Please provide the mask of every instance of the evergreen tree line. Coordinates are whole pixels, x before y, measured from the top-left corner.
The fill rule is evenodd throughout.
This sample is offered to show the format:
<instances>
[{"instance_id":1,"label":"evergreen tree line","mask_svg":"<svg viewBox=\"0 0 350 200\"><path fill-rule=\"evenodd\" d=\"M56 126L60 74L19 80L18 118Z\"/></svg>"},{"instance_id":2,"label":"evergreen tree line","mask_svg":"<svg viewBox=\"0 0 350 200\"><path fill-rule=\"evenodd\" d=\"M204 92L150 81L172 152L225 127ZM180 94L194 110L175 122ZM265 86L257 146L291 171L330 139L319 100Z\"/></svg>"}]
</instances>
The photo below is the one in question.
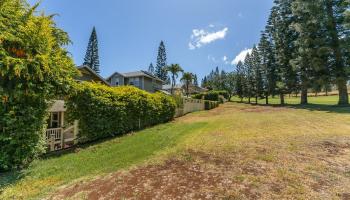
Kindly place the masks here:
<instances>
[{"instance_id":1,"label":"evergreen tree line","mask_svg":"<svg viewBox=\"0 0 350 200\"><path fill-rule=\"evenodd\" d=\"M210 90L223 91L223 90L228 92L230 96L234 94L235 93L236 81L236 73L234 72L227 72L223 70L220 71L218 66L214 69L216 70L212 70L209 75L205 76L202 80L201 86Z\"/></svg>"},{"instance_id":2,"label":"evergreen tree line","mask_svg":"<svg viewBox=\"0 0 350 200\"><path fill-rule=\"evenodd\" d=\"M167 56L166 49L165 45L163 41L161 41L158 50L157 60L156 67L154 67L153 63L150 63L149 67L148 68L148 72L153 75L164 81L165 81L166 84L172 84L173 88L175 85L176 81L174 77L174 71L170 68L174 65L168 65L167 60ZM198 86L198 79L196 74L191 73L192 75L191 84ZM176 73L182 71L182 68L179 66L181 70L178 70Z\"/></svg>"},{"instance_id":3,"label":"evergreen tree line","mask_svg":"<svg viewBox=\"0 0 350 200\"><path fill-rule=\"evenodd\" d=\"M328 92L334 85L339 92L339 105L345 105L349 104L347 84L349 78L350 56L350 18L349 9L350 1L344 0L275 0L265 30L262 32L260 41L258 45L253 47L252 52L248 54L243 62L239 62L236 67L235 78L235 93L241 98L255 98L256 102L259 98L265 98L268 105L268 97L278 95L282 104L284 104L284 98L286 94L301 94L301 104L308 104L308 93L311 89L317 92L322 90ZM203 80L205 86L215 89L224 84L219 81L212 81L224 75L219 73L218 69Z\"/></svg>"}]
</instances>

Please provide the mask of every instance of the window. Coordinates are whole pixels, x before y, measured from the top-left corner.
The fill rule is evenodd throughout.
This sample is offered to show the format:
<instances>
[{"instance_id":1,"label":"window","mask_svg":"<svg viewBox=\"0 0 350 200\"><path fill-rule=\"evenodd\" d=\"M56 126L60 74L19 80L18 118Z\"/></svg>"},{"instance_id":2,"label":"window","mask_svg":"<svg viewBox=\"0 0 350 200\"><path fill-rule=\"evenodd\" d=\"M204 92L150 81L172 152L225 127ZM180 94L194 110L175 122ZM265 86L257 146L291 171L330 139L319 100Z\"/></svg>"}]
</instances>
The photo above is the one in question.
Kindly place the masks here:
<instances>
[{"instance_id":1,"label":"window","mask_svg":"<svg viewBox=\"0 0 350 200\"><path fill-rule=\"evenodd\" d=\"M119 86L119 82L117 80L115 83L116 86Z\"/></svg>"},{"instance_id":2,"label":"window","mask_svg":"<svg viewBox=\"0 0 350 200\"><path fill-rule=\"evenodd\" d=\"M130 78L129 81L129 85L132 85L136 87L141 87L139 78L137 77L135 78Z\"/></svg>"},{"instance_id":3,"label":"window","mask_svg":"<svg viewBox=\"0 0 350 200\"><path fill-rule=\"evenodd\" d=\"M60 124L60 118L59 120L60 116L60 113L56 112L52 112L54 113L51 113L49 124L49 128L59 128Z\"/></svg>"}]
</instances>

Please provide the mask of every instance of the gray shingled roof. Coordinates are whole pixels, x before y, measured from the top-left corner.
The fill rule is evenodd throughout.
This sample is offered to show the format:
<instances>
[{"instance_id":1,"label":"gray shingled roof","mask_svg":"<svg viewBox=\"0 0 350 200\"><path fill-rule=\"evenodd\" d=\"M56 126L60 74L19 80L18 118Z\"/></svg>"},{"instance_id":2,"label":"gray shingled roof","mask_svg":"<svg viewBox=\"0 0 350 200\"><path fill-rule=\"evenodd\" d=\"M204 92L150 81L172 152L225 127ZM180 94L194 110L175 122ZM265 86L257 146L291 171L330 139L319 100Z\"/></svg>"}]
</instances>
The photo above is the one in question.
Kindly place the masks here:
<instances>
[{"instance_id":1,"label":"gray shingled roof","mask_svg":"<svg viewBox=\"0 0 350 200\"><path fill-rule=\"evenodd\" d=\"M127 78L133 77L137 77L144 76L164 82L164 81L153 75L145 71L141 71L143 70L139 71L131 72L124 73L120 73L116 72L112 74L112 75L107 78L107 80L108 80L117 73L118 74L119 74Z\"/></svg>"},{"instance_id":2,"label":"gray shingled roof","mask_svg":"<svg viewBox=\"0 0 350 200\"><path fill-rule=\"evenodd\" d=\"M77 69L80 70L84 70L84 69L88 71L96 77L102 82L109 86L110 86L110 83L107 82L106 79L105 79L94 71L94 69L93 71L90 67L82 65L83 66L78 66Z\"/></svg>"}]
</instances>

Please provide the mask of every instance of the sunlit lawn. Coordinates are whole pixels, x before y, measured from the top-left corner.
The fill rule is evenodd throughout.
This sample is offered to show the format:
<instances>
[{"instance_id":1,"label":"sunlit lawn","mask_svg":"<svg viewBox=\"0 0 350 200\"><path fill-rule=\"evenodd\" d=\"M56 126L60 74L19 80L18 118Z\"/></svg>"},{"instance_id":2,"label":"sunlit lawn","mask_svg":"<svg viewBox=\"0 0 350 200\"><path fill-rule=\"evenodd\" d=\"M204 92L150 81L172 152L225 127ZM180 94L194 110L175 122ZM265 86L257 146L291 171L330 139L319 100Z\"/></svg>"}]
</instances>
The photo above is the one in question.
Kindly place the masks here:
<instances>
[{"instance_id":1,"label":"sunlit lawn","mask_svg":"<svg viewBox=\"0 0 350 200\"><path fill-rule=\"evenodd\" d=\"M312 188L307 184L314 179L307 173L315 173L326 180L336 177L338 181L332 182L333 186L324 191L330 197L336 197L336 193L343 189L348 189L342 183L350 185L349 177L333 168L329 168L321 159L322 152L318 146L329 140L336 142L343 141L350 141L350 108L333 106L337 103L337 96L311 98L310 103L319 105L304 106L302 107L294 105L284 108L278 107L256 106L237 103L228 103L217 109L190 114L173 122L155 127L79 149L74 152L35 161L28 169L18 172L2 174L0 178L1 190L0 199L38 199L52 193L60 186L70 184L78 180L90 178L103 175L120 170L126 170L132 167L144 165L150 162L160 162L169 157L179 157L189 150L201 151L217 155L242 155L239 161L244 163L255 162L266 162L274 171L269 172L259 179L238 174L247 180L256 182L257 189L262 188L266 182L276 182L276 184L285 184L286 188L280 191L279 195L289 195L302 199L311 194L318 198L318 192L313 193ZM297 104L298 98L286 98L287 104ZM309 159L300 161L297 155L302 154L307 155ZM270 99L270 103L279 104L278 98ZM350 156L349 159L343 158L343 162L350 164ZM260 190L268 195L270 191ZM332 170L326 172L322 170Z\"/></svg>"}]
</instances>

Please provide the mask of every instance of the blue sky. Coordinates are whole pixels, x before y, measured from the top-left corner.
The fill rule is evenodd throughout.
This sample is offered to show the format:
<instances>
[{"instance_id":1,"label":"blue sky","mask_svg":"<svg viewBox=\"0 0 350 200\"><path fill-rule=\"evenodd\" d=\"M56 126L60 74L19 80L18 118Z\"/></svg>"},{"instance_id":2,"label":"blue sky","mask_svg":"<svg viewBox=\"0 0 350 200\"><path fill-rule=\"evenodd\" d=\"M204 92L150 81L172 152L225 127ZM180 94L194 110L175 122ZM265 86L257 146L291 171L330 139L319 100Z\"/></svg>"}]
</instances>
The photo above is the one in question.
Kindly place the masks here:
<instances>
[{"instance_id":1,"label":"blue sky","mask_svg":"<svg viewBox=\"0 0 350 200\"><path fill-rule=\"evenodd\" d=\"M116 71L121 72L133 71L142 69L146 70L151 62L155 65L158 47L161 40L164 40L167 49L168 63L179 63L187 71L196 73L201 78L217 66L227 71L235 70L232 62L242 51L253 46L259 39L260 31L264 28L273 0L98 0L43 0L40 9L47 14L60 14L54 18L58 25L68 33L73 43L68 47L77 65L82 64L92 27L96 25L99 43L100 65L101 75L106 77ZM30 4L36 1L30 0Z\"/></svg>"}]
</instances>

